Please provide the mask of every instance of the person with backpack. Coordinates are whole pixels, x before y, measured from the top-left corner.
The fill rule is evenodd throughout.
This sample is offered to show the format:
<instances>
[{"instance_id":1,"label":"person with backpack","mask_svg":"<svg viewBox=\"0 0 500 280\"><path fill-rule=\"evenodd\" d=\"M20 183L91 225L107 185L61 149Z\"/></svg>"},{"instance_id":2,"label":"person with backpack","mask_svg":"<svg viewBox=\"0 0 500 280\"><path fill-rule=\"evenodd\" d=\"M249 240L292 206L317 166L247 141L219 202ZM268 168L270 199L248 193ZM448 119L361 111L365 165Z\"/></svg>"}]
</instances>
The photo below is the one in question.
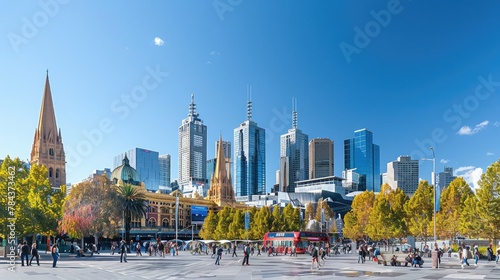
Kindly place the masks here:
<instances>
[{"instance_id":1,"label":"person with backpack","mask_svg":"<svg viewBox=\"0 0 500 280\"><path fill-rule=\"evenodd\" d=\"M318 271L320 268L320 267L318 259L319 255L319 251L315 244L313 244L313 246L311 254L312 258L311 269L312 271L314 267L314 263L316 263Z\"/></svg>"},{"instance_id":2,"label":"person with backpack","mask_svg":"<svg viewBox=\"0 0 500 280\"><path fill-rule=\"evenodd\" d=\"M215 265L220 265L220 260L222 257L223 250L222 247L219 247L217 250L217 254L216 252L217 257L215 263Z\"/></svg>"},{"instance_id":3,"label":"person with backpack","mask_svg":"<svg viewBox=\"0 0 500 280\"><path fill-rule=\"evenodd\" d=\"M249 243L247 243L244 248L244 256L243 260L242 265L249 265L249 261L250 249Z\"/></svg>"}]
</instances>

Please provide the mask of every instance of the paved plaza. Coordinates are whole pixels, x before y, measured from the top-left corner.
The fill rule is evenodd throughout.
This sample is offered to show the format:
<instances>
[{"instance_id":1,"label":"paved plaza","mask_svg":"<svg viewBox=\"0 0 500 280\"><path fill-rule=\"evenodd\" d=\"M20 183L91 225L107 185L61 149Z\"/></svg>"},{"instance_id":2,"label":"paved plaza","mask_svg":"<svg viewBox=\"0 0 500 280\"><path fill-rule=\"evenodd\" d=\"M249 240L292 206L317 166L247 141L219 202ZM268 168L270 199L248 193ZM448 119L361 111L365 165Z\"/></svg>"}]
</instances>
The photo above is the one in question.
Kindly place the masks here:
<instances>
[{"instance_id":1,"label":"paved plaza","mask_svg":"<svg viewBox=\"0 0 500 280\"><path fill-rule=\"evenodd\" d=\"M477 267L473 265L462 269L457 259L444 257L440 269L434 269L430 267L431 260L424 258L425 262L423 268L401 267L384 266L368 261L364 264L357 264L357 254L341 254L327 258L324 266L319 270L311 270L311 256L302 254L297 257L281 256L250 256L250 266L241 266L242 254L240 250L238 258L227 255L223 255L220 265L214 265L215 261L210 255L193 255L188 252L180 252L178 256L168 256L164 258L151 256L136 257L135 254L129 257L127 263L120 263L118 255L110 256L108 252L92 257L77 258L73 255L63 254L56 267L52 269L50 254L42 255L41 266L21 266L20 261L16 263L15 272L8 271L9 266L5 258L0 258L0 279L84 279L88 280L105 279L211 279L350 279L356 278L371 279L403 279L407 280L416 279L500 279L500 266L493 262L481 261Z\"/></svg>"}]
</instances>

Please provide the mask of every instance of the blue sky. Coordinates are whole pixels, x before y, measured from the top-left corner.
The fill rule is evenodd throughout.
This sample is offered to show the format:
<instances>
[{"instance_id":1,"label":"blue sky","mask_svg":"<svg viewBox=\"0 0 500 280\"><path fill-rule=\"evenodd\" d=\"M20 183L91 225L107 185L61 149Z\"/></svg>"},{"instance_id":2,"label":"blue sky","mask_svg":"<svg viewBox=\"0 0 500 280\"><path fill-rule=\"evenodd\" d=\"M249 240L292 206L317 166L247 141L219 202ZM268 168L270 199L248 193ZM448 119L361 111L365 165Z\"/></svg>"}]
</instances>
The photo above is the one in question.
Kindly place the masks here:
<instances>
[{"instance_id":1,"label":"blue sky","mask_svg":"<svg viewBox=\"0 0 500 280\"><path fill-rule=\"evenodd\" d=\"M187 114L191 94L195 94L198 113L208 128L208 158L215 156L214 143L221 132L224 140L232 140L233 131L246 117L247 84L253 88L253 119L267 132L267 186L273 185L279 160L279 137L291 127L291 98L298 98L299 128L311 138L326 137L335 141L335 175L340 176L343 168L343 140L353 136L355 130L366 127L374 133L374 142L381 147L381 172L386 172L386 164L401 155L410 155L415 158L430 157L429 144L435 148L438 172L451 165L471 182L499 157L500 113L500 41L498 37L500 1L260 1L238 0L180 1L85 1L41 0L37 1L8 1L0 12L0 46L2 134L0 138L0 159L8 155L28 160L39 113L46 68L49 73L58 126L62 131L68 165L68 182L75 183L85 178L94 170L112 166L112 157L136 146L172 155L172 179L177 178L177 129ZM424 161L420 166L420 177L429 180L433 163Z\"/></svg>"}]
</instances>

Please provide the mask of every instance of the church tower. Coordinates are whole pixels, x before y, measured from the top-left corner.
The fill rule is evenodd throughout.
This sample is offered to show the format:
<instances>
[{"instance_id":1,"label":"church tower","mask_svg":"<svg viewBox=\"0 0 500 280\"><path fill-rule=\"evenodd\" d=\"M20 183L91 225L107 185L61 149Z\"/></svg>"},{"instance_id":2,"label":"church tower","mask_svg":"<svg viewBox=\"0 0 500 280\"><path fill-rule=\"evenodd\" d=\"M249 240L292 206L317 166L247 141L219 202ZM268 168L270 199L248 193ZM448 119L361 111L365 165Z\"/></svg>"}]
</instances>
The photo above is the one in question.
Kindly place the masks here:
<instances>
[{"instance_id":1,"label":"church tower","mask_svg":"<svg viewBox=\"0 0 500 280\"><path fill-rule=\"evenodd\" d=\"M226 162L222 142L222 135L218 142L217 152L216 163L215 171L211 179L210 186L208 193L208 199L214 201L218 206L233 205L235 204L235 199L233 187L232 188L230 173L226 169Z\"/></svg>"},{"instance_id":2,"label":"church tower","mask_svg":"<svg viewBox=\"0 0 500 280\"><path fill-rule=\"evenodd\" d=\"M48 74L48 70L47 73L40 112L39 120L37 129L35 131L30 160L31 165L36 164L47 166L48 176L52 188L59 189L61 185L66 185L65 154L62 141L61 131L57 127L55 113L52 98Z\"/></svg>"}]
</instances>

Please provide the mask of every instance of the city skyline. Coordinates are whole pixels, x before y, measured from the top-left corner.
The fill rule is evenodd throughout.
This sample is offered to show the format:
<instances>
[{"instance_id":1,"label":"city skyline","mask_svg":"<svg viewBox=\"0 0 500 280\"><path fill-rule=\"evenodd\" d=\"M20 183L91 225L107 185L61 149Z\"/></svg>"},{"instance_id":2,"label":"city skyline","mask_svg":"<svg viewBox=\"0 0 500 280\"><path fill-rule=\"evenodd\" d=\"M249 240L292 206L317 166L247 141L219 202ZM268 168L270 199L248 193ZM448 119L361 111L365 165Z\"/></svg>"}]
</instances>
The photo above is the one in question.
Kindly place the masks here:
<instances>
[{"instance_id":1,"label":"city skyline","mask_svg":"<svg viewBox=\"0 0 500 280\"><path fill-rule=\"evenodd\" d=\"M427 148L432 145L436 153L436 170L452 165L457 175L466 175L469 182L499 157L500 120L497 113L500 75L500 40L485 34L495 34L495 21L500 5L494 1L471 2L467 1L401 1L399 5L389 6L392 1L354 2L321 2L318 6L305 3L244 1L228 10L217 10L211 2L192 4L180 1L136 3L132 2L117 8L113 3L87 2L61 2L48 0L27 4L12 2L6 3L0 27L4 77L0 110L12 119L2 124L7 136L0 139L0 158L10 155L28 161L39 112L45 72L49 68L52 95L58 126L62 132L67 164L67 182L76 183L88 177L93 170L112 166L112 157L135 146L171 155L172 174L178 174L177 131L180 121L185 118L189 95L195 94L199 112L208 128L207 143L214 143L220 134L230 141L234 130L245 118L246 86L253 86L254 119L266 130L266 191L270 190L279 166L279 138L291 125L290 98L297 97L300 113L300 128L311 138L328 138L338 143L351 136L353 131L363 128L371 130L381 150L380 162L382 166L400 156L408 155L415 159L433 156ZM334 151L335 175L340 177L343 167L343 146L338 144ZM430 180L432 163L419 161L420 178ZM88 14L95 14L96 20L88 21ZM216 154L210 144L206 153Z\"/></svg>"}]
</instances>

